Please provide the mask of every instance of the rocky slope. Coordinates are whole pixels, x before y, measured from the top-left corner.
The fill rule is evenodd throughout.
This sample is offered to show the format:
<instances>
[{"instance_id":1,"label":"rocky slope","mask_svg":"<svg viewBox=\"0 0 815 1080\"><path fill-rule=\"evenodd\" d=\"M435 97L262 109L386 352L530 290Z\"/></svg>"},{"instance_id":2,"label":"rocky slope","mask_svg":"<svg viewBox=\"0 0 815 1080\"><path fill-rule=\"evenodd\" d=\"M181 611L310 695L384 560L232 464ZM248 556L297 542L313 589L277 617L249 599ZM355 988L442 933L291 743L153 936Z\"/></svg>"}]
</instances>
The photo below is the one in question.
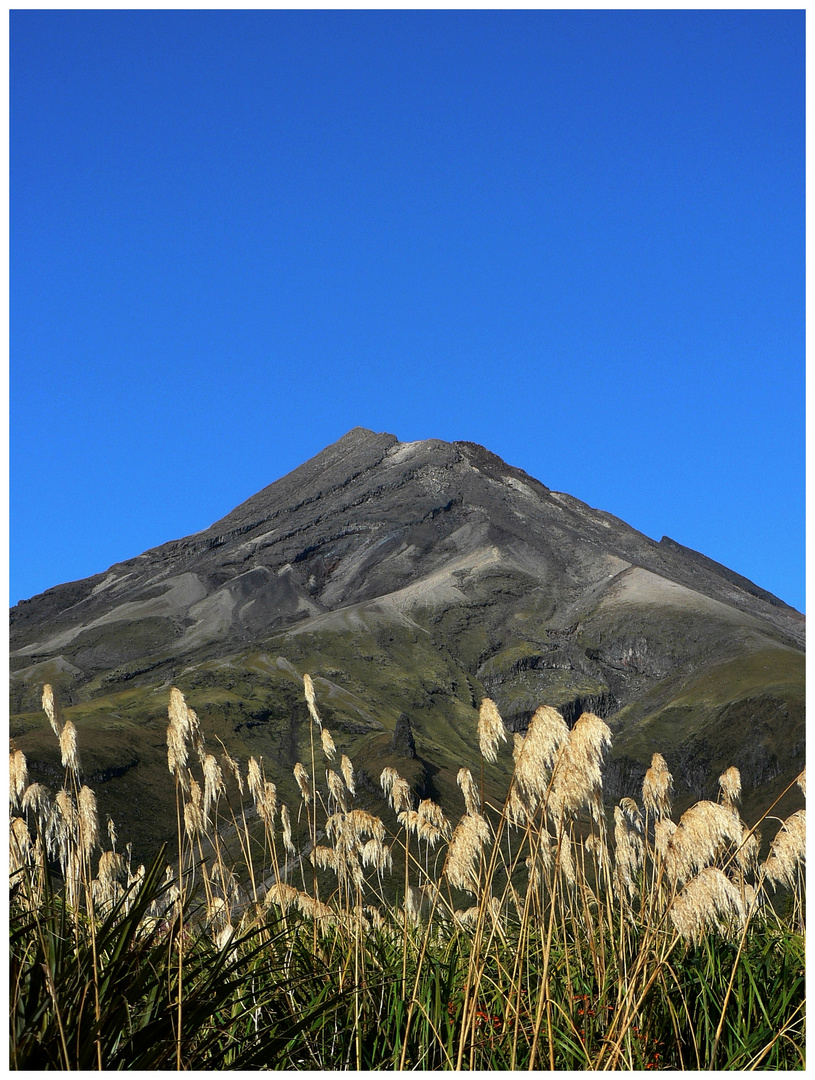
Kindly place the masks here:
<instances>
[{"instance_id":1,"label":"rocky slope","mask_svg":"<svg viewBox=\"0 0 815 1080\"><path fill-rule=\"evenodd\" d=\"M44 768L51 747L37 706L43 682L52 682L75 715L89 772L118 811L145 783L163 806L159 776L167 687L176 683L234 753L261 753L283 787L308 738L300 675L312 672L328 719L372 778L395 756L423 790L455 798L453 778L463 760L475 760L474 711L485 693L496 699L509 729L522 730L538 703L555 704L570 720L587 708L607 718L615 731L615 759L609 776L613 794L623 794L637 783L654 749L666 753L680 789L697 794L715 794L717 771L733 763L743 769L745 787L775 790L802 767L804 617L748 580L669 539L654 542L617 519L547 487L474 443L412 442L358 428L200 533L161 546L84 581L59 586L16 606L11 612L12 730L16 743ZM403 713L416 749L412 758L392 733ZM146 842L165 831L164 811L158 811L154 827L141 829Z\"/></svg>"}]
</instances>

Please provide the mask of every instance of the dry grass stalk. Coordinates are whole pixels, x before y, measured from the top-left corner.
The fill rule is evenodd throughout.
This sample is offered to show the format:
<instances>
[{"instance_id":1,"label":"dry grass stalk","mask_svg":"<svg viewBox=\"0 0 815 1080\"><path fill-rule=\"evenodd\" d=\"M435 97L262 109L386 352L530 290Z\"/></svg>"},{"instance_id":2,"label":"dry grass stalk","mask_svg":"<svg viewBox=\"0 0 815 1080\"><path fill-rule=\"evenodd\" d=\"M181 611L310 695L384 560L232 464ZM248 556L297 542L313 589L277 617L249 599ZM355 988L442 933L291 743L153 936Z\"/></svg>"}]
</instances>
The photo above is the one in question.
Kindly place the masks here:
<instances>
[{"instance_id":1,"label":"dry grass stalk","mask_svg":"<svg viewBox=\"0 0 815 1080\"><path fill-rule=\"evenodd\" d=\"M643 804L647 813L651 814L658 819L669 816L671 809L671 797L673 782L672 776L662 755L655 752L652 757L651 766L646 772L642 789Z\"/></svg>"},{"instance_id":2,"label":"dry grass stalk","mask_svg":"<svg viewBox=\"0 0 815 1080\"><path fill-rule=\"evenodd\" d=\"M734 808L741 798L741 779L739 770L735 767L731 765L719 778L720 789L723 803L727 806Z\"/></svg>"},{"instance_id":3,"label":"dry grass stalk","mask_svg":"<svg viewBox=\"0 0 815 1080\"><path fill-rule=\"evenodd\" d=\"M537 844L534 855L530 855L524 862L529 874L528 888L536 889L548 879L552 869L553 861L553 854L552 839L548 832L544 831L537 836Z\"/></svg>"},{"instance_id":4,"label":"dry grass stalk","mask_svg":"<svg viewBox=\"0 0 815 1080\"><path fill-rule=\"evenodd\" d=\"M465 802L466 815L477 816L480 814L480 798L477 786L474 781L470 770L466 768L461 768L457 775L457 782L462 791Z\"/></svg>"},{"instance_id":5,"label":"dry grass stalk","mask_svg":"<svg viewBox=\"0 0 815 1080\"><path fill-rule=\"evenodd\" d=\"M45 684L43 688L42 705L57 738L59 738L63 727L63 721L60 707L53 690L50 684Z\"/></svg>"},{"instance_id":6,"label":"dry grass stalk","mask_svg":"<svg viewBox=\"0 0 815 1080\"><path fill-rule=\"evenodd\" d=\"M671 920L681 937L695 944L711 929L722 935L731 934L745 923L745 911L739 891L728 879L722 871L715 867L706 867L686 885L673 902L670 909Z\"/></svg>"},{"instance_id":7,"label":"dry grass stalk","mask_svg":"<svg viewBox=\"0 0 815 1080\"><path fill-rule=\"evenodd\" d=\"M737 814L727 806L703 800L698 802L682 815L679 824L667 844L665 852L665 868L670 879L678 884L687 881L705 867L712 864L728 843L739 846L742 840L742 827Z\"/></svg>"},{"instance_id":8,"label":"dry grass stalk","mask_svg":"<svg viewBox=\"0 0 815 1080\"><path fill-rule=\"evenodd\" d=\"M806 857L806 811L802 809L792 814L783 824L772 842L767 860L762 865L763 874L772 884L783 883L791 888L795 887L796 868Z\"/></svg>"},{"instance_id":9,"label":"dry grass stalk","mask_svg":"<svg viewBox=\"0 0 815 1080\"><path fill-rule=\"evenodd\" d=\"M322 729L321 734L321 739L323 751L329 760L333 760L336 754L336 748L332 737L328 729Z\"/></svg>"},{"instance_id":10,"label":"dry grass stalk","mask_svg":"<svg viewBox=\"0 0 815 1080\"><path fill-rule=\"evenodd\" d=\"M497 760L497 749L499 740L506 742L506 730L496 705L491 699L485 698L482 702L479 710L478 731L479 742L481 753L486 761L494 764Z\"/></svg>"},{"instance_id":11,"label":"dry grass stalk","mask_svg":"<svg viewBox=\"0 0 815 1080\"><path fill-rule=\"evenodd\" d=\"M303 679L306 702L312 719L318 726L322 730L322 723L316 705L316 697L314 685L310 674L304 674Z\"/></svg>"}]
</instances>

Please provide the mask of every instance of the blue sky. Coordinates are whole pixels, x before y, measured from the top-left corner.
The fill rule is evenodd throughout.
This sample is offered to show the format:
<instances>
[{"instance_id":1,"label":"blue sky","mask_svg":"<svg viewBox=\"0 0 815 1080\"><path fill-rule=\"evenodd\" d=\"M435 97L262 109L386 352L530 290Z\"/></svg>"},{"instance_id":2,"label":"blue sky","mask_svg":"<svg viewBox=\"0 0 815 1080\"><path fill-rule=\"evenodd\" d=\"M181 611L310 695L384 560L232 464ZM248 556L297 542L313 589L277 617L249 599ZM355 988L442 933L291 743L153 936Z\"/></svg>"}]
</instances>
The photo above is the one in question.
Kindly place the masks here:
<instances>
[{"instance_id":1,"label":"blue sky","mask_svg":"<svg viewBox=\"0 0 815 1080\"><path fill-rule=\"evenodd\" d=\"M96 572L158 544L200 530L358 424L407 440L431 437L479 442L548 485L616 515L655 539L667 533L804 609L804 11L97 11L19 10L10 12L10 603Z\"/></svg>"}]
</instances>

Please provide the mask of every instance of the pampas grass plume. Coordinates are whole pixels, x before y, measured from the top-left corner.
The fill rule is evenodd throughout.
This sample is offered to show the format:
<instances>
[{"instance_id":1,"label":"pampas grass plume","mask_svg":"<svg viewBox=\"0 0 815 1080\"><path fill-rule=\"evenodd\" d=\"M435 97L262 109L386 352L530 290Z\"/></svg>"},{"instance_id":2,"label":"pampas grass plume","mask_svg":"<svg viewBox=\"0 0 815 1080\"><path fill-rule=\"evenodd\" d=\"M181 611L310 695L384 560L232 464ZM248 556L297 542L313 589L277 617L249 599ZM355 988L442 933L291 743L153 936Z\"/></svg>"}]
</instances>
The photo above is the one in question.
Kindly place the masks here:
<instances>
[{"instance_id":1,"label":"pampas grass plume","mask_svg":"<svg viewBox=\"0 0 815 1080\"><path fill-rule=\"evenodd\" d=\"M505 728L497 707L492 699L486 698L482 701L479 712L478 734L481 753L486 761L494 764L497 760L497 749L499 740L507 741Z\"/></svg>"}]
</instances>

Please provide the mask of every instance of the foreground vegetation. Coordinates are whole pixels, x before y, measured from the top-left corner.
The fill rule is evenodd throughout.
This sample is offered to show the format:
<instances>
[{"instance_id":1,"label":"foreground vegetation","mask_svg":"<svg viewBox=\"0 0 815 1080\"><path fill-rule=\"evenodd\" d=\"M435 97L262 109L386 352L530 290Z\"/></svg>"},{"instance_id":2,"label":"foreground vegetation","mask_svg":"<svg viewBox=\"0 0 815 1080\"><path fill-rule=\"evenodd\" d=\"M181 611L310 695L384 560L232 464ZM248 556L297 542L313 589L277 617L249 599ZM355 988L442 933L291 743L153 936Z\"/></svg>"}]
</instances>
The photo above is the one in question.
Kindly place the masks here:
<instances>
[{"instance_id":1,"label":"foreground vegetation","mask_svg":"<svg viewBox=\"0 0 815 1080\"><path fill-rule=\"evenodd\" d=\"M718 802L700 801L673 822L669 765L655 753L638 801L625 797L610 813L602 802L602 765L612 737L601 719L585 712L570 731L557 711L543 706L511 744L493 702L482 702L478 732L483 762L458 774L466 812L455 825L434 801L418 799L395 769L385 768L380 783L390 809L380 817L363 808L350 759L339 752L321 720L310 677L303 678L310 719L311 760L294 766L300 805L284 806L254 757L243 767L225 751L209 753L198 718L177 689L170 692L167 744L177 810L177 851L161 851L149 866L133 867L111 821L101 830L93 792L83 782L75 731L46 685L42 702L59 742L65 779L55 796L29 778L21 751L11 751L11 1066L26 1069L514 1069L804 1068L804 809L779 823L770 809L752 828L740 820L738 770L722 773ZM504 806L485 805L482 764L511 751L516 765ZM765 859L757 825L775 834Z\"/></svg>"}]
</instances>

